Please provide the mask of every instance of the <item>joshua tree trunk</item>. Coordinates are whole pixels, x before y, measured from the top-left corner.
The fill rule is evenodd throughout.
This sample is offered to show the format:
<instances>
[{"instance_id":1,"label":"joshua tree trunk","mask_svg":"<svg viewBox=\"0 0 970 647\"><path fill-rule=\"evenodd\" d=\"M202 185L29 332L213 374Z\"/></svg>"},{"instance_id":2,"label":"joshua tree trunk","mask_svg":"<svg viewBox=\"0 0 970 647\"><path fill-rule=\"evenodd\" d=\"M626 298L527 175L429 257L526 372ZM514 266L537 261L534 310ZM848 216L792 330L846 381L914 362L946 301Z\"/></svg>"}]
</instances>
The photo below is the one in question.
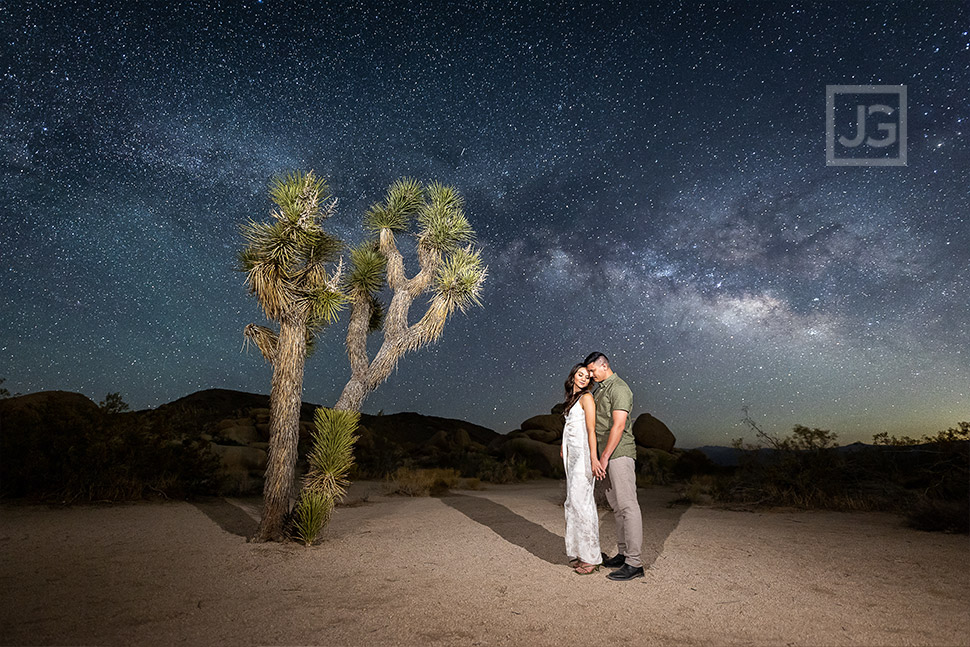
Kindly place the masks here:
<instances>
[{"instance_id":1,"label":"joshua tree trunk","mask_svg":"<svg viewBox=\"0 0 970 647\"><path fill-rule=\"evenodd\" d=\"M306 323L298 317L290 316L284 318L281 322L277 354L273 360L273 372L271 392L271 423L269 448L264 488L264 508L261 522L253 539L257 541L282 541L285 519L290 510L292 491L295 480L293 474L297 457L303 377L306 353Z\"/></svg>"},{"instance_id":2,"label":"joshua tree trunk","mask_svg":"<svg viewBox=\"0 0 970 647\"><path fill-rule=\"evenodd\" d=\"M338 410L360 412L363 403L366 398L374 389L368 385L365 379L352 376L344 388L340 397L334 407L334 409Z\"/></svg>"}]
</instances>

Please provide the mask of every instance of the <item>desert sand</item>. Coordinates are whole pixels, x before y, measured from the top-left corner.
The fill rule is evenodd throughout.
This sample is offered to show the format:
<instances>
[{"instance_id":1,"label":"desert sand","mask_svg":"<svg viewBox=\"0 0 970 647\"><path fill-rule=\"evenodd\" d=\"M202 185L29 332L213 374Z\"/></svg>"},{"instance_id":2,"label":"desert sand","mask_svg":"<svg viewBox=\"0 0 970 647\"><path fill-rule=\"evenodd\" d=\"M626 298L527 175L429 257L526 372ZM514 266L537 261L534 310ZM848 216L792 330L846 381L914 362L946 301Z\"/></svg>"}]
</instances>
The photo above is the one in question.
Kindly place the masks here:
<instances>
[{"instance_id":1,"label":"desert sand","mask_svg":"<svg viewBox=\"0 0 970 647\"><path fill-rule=\"evenodd\" d=\"M924 533L902 527L897 517L877 513L781 512L750 513L703 507L666 507L675 494L665 487L640 490L645 529L646 578L624 583L610 582L603 571L583 578L564 565L562 485L552 480L453 493L441 498L386 497L380 483L356 483L347 506L339 508L320 545L248 544L245 537L255 529L259 499L214 499L200 501L59 507L7 504L2 507L0 640L3 644L198 645L878 645L970 645L970 548L967 537ZM611 553L612 515L603 509L601 519L604 547Z\"/></svg>"}]
</instances>

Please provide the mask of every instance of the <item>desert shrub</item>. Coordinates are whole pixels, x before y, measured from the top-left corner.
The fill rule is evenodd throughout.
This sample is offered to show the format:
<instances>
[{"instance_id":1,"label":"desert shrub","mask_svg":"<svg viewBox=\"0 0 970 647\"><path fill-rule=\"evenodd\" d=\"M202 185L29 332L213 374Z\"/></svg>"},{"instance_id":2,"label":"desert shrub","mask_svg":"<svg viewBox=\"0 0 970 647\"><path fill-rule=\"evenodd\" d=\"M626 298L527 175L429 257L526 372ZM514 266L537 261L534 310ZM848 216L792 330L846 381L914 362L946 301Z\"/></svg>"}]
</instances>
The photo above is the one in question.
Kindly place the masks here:
<instances>
[{"instance_id":1,"label":"desert shrub","mask_svg":"<svg viewBox=\"0 0 970 647\"><path fill-rule=\"evenodd\" d=\"M900 438L883 433L874 435L875 451L869 453L867 466L870 470L879 469L888 474L895 484L913 492L911 496L899 498L901 510L910 526L921 530L970 533L970 422L961 422L954 428L918 438L904 436Z\"/></svg>"},{"instance_id":2,"label":"desert shrub","mask_svg":"<svg viewBox=\"0 0 970 647\"><path fill-rule=\"evenodd\" d=\"M675 480L674 469L678 459L671 453L656 449L649 449L638 451L637 480L638 487L648 487L652 485L664 485L669 484Z\"/></svg>"},{"instance_id":3,"label":"desert shrub","mask_svg":"<svg viewBox=\"0 0 970 647\"><path fill-rule=\"evenodd\" d=\"M462 488L470 490L479 490L483 489L483 485L479 478L472 477L472 478L463 479L462 484Z\"/></svg>"},{"instance_id":4,"label":"desert shrub","mask_svg":"<svg viewBox=\"0 0 970 647\"><path fill-rule=\"evenodd\" d=\"M905 513L907 525L919 530L930 531L960 533L966 534L970 532L970 506L967 498L959 501L935 499L924 495L918 497Z\"/></svg>"},{"instance_id":5,"label":"desert shrub","mask_svg":"<svg viewBox=\"0 0 970 647\"><path fill-rule=\"evenodd\" d=\"M129 410L129 405L123 401L120 392L107 393L105 400L101 401L98 406L103 413L110 415L125 412Z\"/></svg>"},{"instance_id":6,"label":"desert shrub","mask_svg":"<svg viewBox=\"0 0 970 647\"><path fill-rule=\"evenodd\" d=\"M717 480L715 476L711 475L693 475L684 485L679 487L679 496L669 503L672 505L686 505L709 504L713 499L713 494L716 488Z\"/></svg>"},{"instance_id":7,"label":"desert shrub","mask_svg":"<svg viewBox=\"0 0 970 647\"><path fill-rule=\"evenodd\" d=\"M405 465L408 457L401 447L380 434L366 433L367 445L360 441L355 448L355 463L351 475L354 479L382 479L393 473L397 469Z\"/></svg>"},{"instance_id":8,"label":"desert shrub","mask_svg":"<svg viewBox=\"0 0 970 647\"><path fill-rule=\"evenodd\" d=\"M761 505L791 506L805 508L840 508L839 503L844 501L847 488L847 474L843 456L837 451L836 434L826 430L796 425L790 436L779 438L763 432L749 417L745 421L756 433L759 444L745 445L741 439L734 441L734 447L743 451L739 464L729 485L716 489L720 499L734 503Z\"/></svg>"},{"instance_id":9,"label":"desert shrub","mask_svg":"<svg viewBox=\"0 0 970 647\"><path fill-rule=\"evenodd\" d=\"M477 479L482 482L497 484L503 484L521 482L537 477L535 471L531 470L525 460L515 457L499 459L491 455L479 452L465 452L458 463L457 468L463 477Z\"/></svg>"},{"instance_id":10,"label":"desert shrub","mask_svg":"<svg viewBox=\"0 0 970 647\"><path fill-rule=\"evenodd\" d=\"M962 500L970 496L970 423L961 421L956 428L950 428L933 436L925 435L918 439L907 437L898 438L882 433L874 435L874 443L882 448L882 465L888 464L894 478L908 487L922 490L925 497L946 501Z\"/></svg>"},{"instance_id":11,"label":"desert shrub","mask_svg":"<svg viewBox=\"0 0 970 647\"><path fill-rule=\"evenodd\" d=\"M966 533L970 524L970 423L962 422L957 426L930 436L897 438L884 433L874 435L874 445L854 445L838 449L835 433L796 425L791 436L778 438L766 434L747 419L761 441L756 445L744 445L739 439L734 445L743 452L733 477L719 479L712 491L716 499L724 502L760 505L775 505L842 510L884 510L903 514L911 526L922 529Z\"/></svg>"},{"instance_id":12,"label":"desert shrub","mask_svg":"<svg viewBox=\"0 0 970 647\"><path fill-rule=\"evenodd\" d=\"M402 467L395 471L389 480L392 492L408 496L436 496L446 493L450 488L457 487L460 483L460 476L457 470L451 469L417 469Z\"/></svg>"},{"instance_id":13,"label":"desert shrub","mask_svg":"<svg viewBox=\"0 0 970 647\"><path fill-rule=\"evenodd\" d=\"M715 464L702 452L696 449L692 449L678 454L675 464L673 464L671 477L677 481L690 481L696 476L719 474L725 472L724 468Z\"/></svg>"}]
</instances>

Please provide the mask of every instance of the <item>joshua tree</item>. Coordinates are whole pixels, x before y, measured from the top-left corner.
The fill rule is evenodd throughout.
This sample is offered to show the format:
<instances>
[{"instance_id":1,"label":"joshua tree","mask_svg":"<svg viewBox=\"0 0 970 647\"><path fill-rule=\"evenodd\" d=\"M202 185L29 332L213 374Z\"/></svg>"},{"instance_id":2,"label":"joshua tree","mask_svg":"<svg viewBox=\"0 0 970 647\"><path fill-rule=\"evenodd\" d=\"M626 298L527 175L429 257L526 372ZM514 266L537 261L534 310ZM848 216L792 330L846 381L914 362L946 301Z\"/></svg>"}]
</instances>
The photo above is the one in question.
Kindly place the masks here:
<instances>
[{"instance_id":1,"label":"joshua tree","mask_svg":"<svg viewBox=\"0 0 970 647\"><path fill-rule=\"evenodd\" d=\"M441 335L447 319L456 309L464 311L471 304L480 305L479 294L487 273L478 251L473 249L475 234L462 210L463 200L454 188L434 183L424 188L415 180L403 179L391 185L383 202L373 205L365 215L364 226L377 236L353 249L346 289L351 301L351 315L346 342L352 373L334 409L359 411L365 398L387 379L402 355L437 340ZM409 230L412 220L416 221L416 247L419 270L413 278L407 278L402 255L397 246L395 235ZM427 292L428 296L427 310L418 321L409 325L409 310L415 299ZM383 342L372 362L367 352L367 333L382 326ZM393 292L386 312L376 297L386 285Z\"/></svg>"},{"instance_id":2,"label":"joshua tree","mask_svg":"<svg viewBox=\"0 0 970 647\"><path fill-rule=\"evenodd\" d=\"M270 439L264 489L264 509L254 541L281 540L293 490L305 361L308 347L318 329L335 320L346 299L340 288L341 263L330 274L325 267L339 255L343 243L322 229L320 222L334 213L337 200L331 199L326 182L311 173L297 172L271 180L270 196L277 209L272 212L273 220L263 223L250 220L241 230L248 246L239 255L240 269L246 272L246 281L251 293L255 295L267 318L278 323L279 333L263 326L247 325L244 333L248 340L254 342L273 369L270 399Z\"/></svg>"}]
</instances>

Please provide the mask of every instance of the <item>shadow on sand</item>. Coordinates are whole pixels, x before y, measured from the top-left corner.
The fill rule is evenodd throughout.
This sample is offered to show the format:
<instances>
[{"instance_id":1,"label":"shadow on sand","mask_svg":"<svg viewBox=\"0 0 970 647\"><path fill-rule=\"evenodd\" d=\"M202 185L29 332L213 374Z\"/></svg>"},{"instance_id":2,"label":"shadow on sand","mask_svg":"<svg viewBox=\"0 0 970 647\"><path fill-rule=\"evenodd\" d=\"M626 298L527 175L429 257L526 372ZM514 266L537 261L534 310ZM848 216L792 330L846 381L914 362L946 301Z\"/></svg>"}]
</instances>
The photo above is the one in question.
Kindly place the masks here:
<instances>
[{"instance_id":1,"label":"shadow on sand","mask_svg":"<svg viewBox=\"0 0 970 647\"><path fill-rule=\"evenodd\" d=\"M450 494L439 499L445 504L460 512L472 520L489 528L508 542L519 546L535 556L549 563L558 565L565 562L564 537L551 532L542 526L519 515L502 505L480 496ZM644 543L642 549L643 568L650 568L662 551L665 541L678 525L681 517L689 506L668 506L669 492L643 489L637 491L642 512L644 531ZM600 510L600 526L614 523L612 511ZM616 547L604 547L610 555Z\"/></svg>"},{"instance_id":2,"label":"shadow on sand","mask_svg":"<svg viewBox=\"0 0 970 647\"><path fill-rule=\"evenodd\" d=\"M221 497L217 498L213 497L194 501L190 503L227 532L247 539L254 534L258 526L258 522L244 510Z\"/></svg>"},{"instance_id":3,"label":"shadow on sand","mask_svg":"<svg viewBox=\"0 0 970 647\"><path fill-rule=\"evenodd\" d=\"M513 512L506 507L483 497L457 494L441 497L442 502L467 516L474 521L486 526L510 543L520 546L538 558L553 564L560 564L564 562L564 538L529 520Z\"/></svg>"}]
</instances>

